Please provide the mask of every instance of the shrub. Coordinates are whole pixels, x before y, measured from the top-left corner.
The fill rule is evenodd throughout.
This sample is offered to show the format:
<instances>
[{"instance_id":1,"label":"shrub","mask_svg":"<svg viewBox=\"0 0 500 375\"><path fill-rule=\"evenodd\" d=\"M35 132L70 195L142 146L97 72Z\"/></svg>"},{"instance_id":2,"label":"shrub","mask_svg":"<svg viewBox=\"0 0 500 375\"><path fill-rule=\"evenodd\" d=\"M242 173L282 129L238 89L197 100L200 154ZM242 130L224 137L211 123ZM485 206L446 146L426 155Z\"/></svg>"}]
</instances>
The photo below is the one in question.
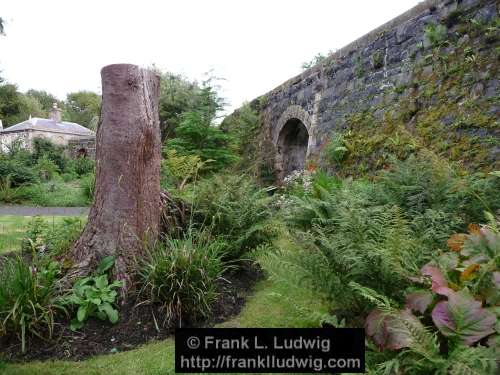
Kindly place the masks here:
<instances>
[{"instance_id":1,"label":"shrub","mask_svg":"<svg viewBox=\"0 0 500 375\"><path fill-rule=\"evenodd\" d=\"M115 307L117 292L114 290L123 286L123 282L115 280L110 284L106 272L113 266L115 259L111 255L102 259L97 268L94 276L79 279L74 283L70 294L62 298L64 303L74 307L78 307L76 316L71 322L70 329L77 330L83 326L89 317L96 317L101 320L107 320L114 325L118 320L118 312Z\"/></svg>"},{"instance_id":2,"label":"shrub","mask_svg":"<svg viewBox=\"0 0 500 375\"><path fill-rule=\"evenodd\" d=\"M24 186L19 189L19 195L24 200L28 200L35 205L47 207L74 207L85 206L89 203L83 193L82 189L71 184L66 184L55 180L50 182Z\"/></svg>"},{"instance_id":3,"label":"shrub","mask_svg":"<svg viewBox=\"0 0 500 375\"><path fill-rule=\"evenodd\" d=\"M441 253L435 261L424 266L420 271L420 276L411 278L420 286L409 289L406 297L405 310L400 305L371 289L351 282L352 287L371 304L377 306L367 317L365 325L367 334L380 349L398 350L406 349L400 353L392 352L389 359L378 365L380 369L398 365L405 373L414 374L443 373L469 373L494 374L496 369L495 352L500 335L498 328L498 312L495 308L500 301L498 290L498 259L500 252L500 235L497 222L488 214L489 226L469 225L469 234L455 234L449 238L448 245L451 251ZM479 342L489 347L480 346L472 347Z\"/></svg>"},{"instance_id":4,"label":"shrub","mask_svg":"<svg viewBox=\"0 0 500 375\"><path fill-rule=\"evenodd\" d=\"M351 280L370 287L381 293L397 300L403 300L402 289L408 282L408 277L417 266L429 259L429 255L419 248L407 221L398 207L351 208L348 202L336 206L336 216L329 225L324 227L316 226L309 232L299 234L298 242L306 252L292 260L296 272L300 272L313 289L319 291L347 318L351 318L363 312L364 304L353 292L348 285Z\"/></svg>"},{"instance_id":5,"label":"shrub","mask_svg":"<svg viewBox=\"0 0 500 375\"><path fill-rule=\"evenodd\" d=\"M195 155L178 155L176 149L169 150L163 149L165 159L161 161L161 170L162 186L166 187L172 185L176 187L180 190L182 190L187 182L196 179L199 171L203 167L206 162L202 162L199 156Z\"/></svg>"},{"instance_id":6,"label":"shrub","mask_svg":"<svg viewBox=\"0 0 500 375\"><path fill-rule=\"evenodd\" d=\"M89 174L94 173L95 169L95 162L93 159L84 157L79 157L75 159L74 159L72 165L73 163L73 168L77 175L79 176L83 176Z\"/></svg>"},{"instance_id":7,"label":"shrub","mask_svg":"<svg viewBox=\"0 0 500 375\"><path fill-rule=\"evenodd\" d=\"M70 159L65 155L64 151L64 147L56 145L49 140L42 138L38 137L33 140L32 145L33 150L32 153L32 159L34 163L43 158L47 158L55 164L60 171L64 171L66 168L66 166Z\"/></svg>"},{"instance_id":8,"label":"shrub","mask_svg":"<svg viewBox=\"0 0 500 375\"><path fill-rule=\"evenodd\" d=\"M195 212L195 219L199 225L208 227L213 235L224 239L227 243L228 248L225 254L225 259L237 259L242 257L250 250L262 244L270 242L275 235L275 229L271 221L271 212L269 208L270 199L264 191L253 184L251 180L245 176L216 175L197 183L193 205Z\"/></svg>"},{"instance_id":9,"label":"shrub","mask_svg":"<svg viewBox=\"0 0 500 375\"><path fill-rule=\"evenodd\" d=\"M47 332L50 338L53 330L54 317L58 311L65 312L63 305L59 301L55 291L55 285L59 271L59 264L53 261L45 267L30 266L20 257L5 259L0 268L0 331L6 333L13 332L20 338L22 345L22 352L26 352L26 340L28 335L34 335L43 338Z\"/></svg>"},{"instance_id":10,"label":"shrub","mask_svg":"<svg viewBox=\"0 0 500 375\"><path fill-rule=\"evenodd\" d=\"M84 196L87 201L87 203L91 203L93 199L94 192L95 186L95 174L91 173L93 174L88 174L82 177L80 182L80 186L83 190L83 192Z\"/></svg>"},{"instance_id":11,"label":"shrub","mask_svg":"<svg viewBox=\"0 0 500 375\"><path fill-rule=\"evenodd\" d=\"M12 184L10 174L5 177L0 177L0 201L7 203L16 203L21 200L21 196L19 193L19 188L12 187Z\"/></svg>"},{"instance_id":12,"label":"shrub","mask_svg":"<svg viewBox=\"0 0 500 375\"><path fill-rule=\"evenodd\" d=\"M47 181L51 180L60 172L59 168L53 161L49 159L47 155L45 155L38 159L36 166L35 164L35 169L38 171L40 179L43 181Z\"/></svg>"},{"instance_id":13,"label":"shrub","mask_svg":"<svg viewBox=\"0 0 500 375\"><path fill-rule=\"evenodd\" d=\"M208 171L218 171L232 164L238 159L233 149L232 145L234 141L230 135L222 131L219 127L212 124L210 118L205 117L202 112L187 112L182 115L182 119L176 130L176 137L167 141L167 145L168 149L175 149L180 156L196 155L204 162L210 161L210 163L205 164L204 169Z\"/></svg>"},{"instance_id":14,"label":"shrub","mask_svg":"<svg viewBox=\"0 0 500 375\"><path fill-rule=\"evenodd\" d=\"M484 210L492 212L500 208L500 196L494 192L500 190L500 179L494 175L472 174L459 174L450 164L430 154L417 156L410 156L406 161L394 161L391 168L380 173L381 194L374 198L383 204L396 204L412 215L422 214L428 209L438 210L453 214L464 222L477 222L482 219Z\"/></svg>"},{"instance_id":15,"label":"shrub","mask_svg":"<svg viewBox=\"0 0 500 375\"><path fill-rule=\"evenodd\" d=\"M148 303L160 303L165 314L164 324L176 320L182 325L182 320L187 317L192 320L209 317L211 309L218 296L217 285L227 267L222 260L223 251L226 245L223 240L210 237L206 232L200 233L190 229L184 239L169 239L150 250L143 262L140 273L140 280L141 286L140 295L146 298Z\"/></svg>"},{"instance_id":16,"label":"shrub","mask_svg":"<svg viewBox=\"0 0 500 375\"><path fill-rule=\"evenodd\" d=\"M338 166L343 161L347 154L348 150L345 146L344 138L341 133L330 139L325 148L324 152L329 162L333 164Z\"/></svg>"},{"instance_id":17,"label":"shrub","mask_svg":"<svg viewBox=\"0 0 500 375\"><path fill-rule=\"evenodd\" d=\"M403 311L395 307L389 299L371 289L352 283L352 287L371 304L377 306L366 319L365 328L368 335L380 349L384 349L384 357L373 354L377 349L372 346L368 354L368 367L374 374L386 374L397 368L401 373L418 375L435 374L495 374L497 368L495 350L495 345L489 348L482 346L470 347L471 344L494 332L493 328L497 319L494 313L487 310L465 290L457 292L451 291L446 298L434 305L431 319L424 314L433 300L432 295L428 298L415 294L409 296L408 305ZM420 312L415 316L411 311Z\"/></svg>"},{"instance_id":18,"label":"shrub","mask_svg":"<svg viewBox=\"0 0 500 375\"><path fill-rule=\"evenodd\" d=\"M0 155L0 178L6 179L8 175L9 176L12 187L17 187L21 185L26 184L34 183L37 179L37 175L32 168L24 164L20 161L16 159L10 159L6 156Z\"/></svg>"},{"instance_id":19,"label":"shrub","mask_svg":"<svg viewBox=\"0 0 500 375\"><path fill-rule=\"evenodd\" d=\"M61 176L64 182L69 182L74 180L78 178L78 175L76 173L72 172L68 172L61 174Z\"/></svg>"},{"instance_id":20,"label":"shrub","mask_svg":"<svg viewBox=\"0 0 500 375\"><path fill-rule=\"evenodd\" d=\"M78 218L64 218L62 222L55 225L51 226L41 217L35 217L28 225L28 229L25 236L22 241L22 247L24 251L31 251L35 250L39 255L50 254L50 258L59 257L66 254L73 244L78 238L83 228L82 220Z\"/></svg>"}]
</instances>

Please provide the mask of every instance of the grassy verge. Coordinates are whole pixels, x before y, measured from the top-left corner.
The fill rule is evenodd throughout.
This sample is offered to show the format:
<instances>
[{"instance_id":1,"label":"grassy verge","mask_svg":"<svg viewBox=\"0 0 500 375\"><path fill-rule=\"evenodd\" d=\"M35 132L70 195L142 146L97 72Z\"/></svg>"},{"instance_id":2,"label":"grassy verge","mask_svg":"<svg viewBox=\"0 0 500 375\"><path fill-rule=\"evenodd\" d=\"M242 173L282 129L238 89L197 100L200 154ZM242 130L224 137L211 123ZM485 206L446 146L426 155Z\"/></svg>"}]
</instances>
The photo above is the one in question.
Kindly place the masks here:
<instances>
[{"instance_id":1,"label":"grassy verge","mask_svg":"<svg viewBox=\"0 0 500 375\"><path fill-rule=\"evenodd\" d=\"M0 217L0 254L10 251L20 250L21 246L21 241L27 229L30 222L33 218L32 216L18 216L4 215ZM50 225L54 226L60 223L64 220L65 216L43 216L42 218Z\"/></svg>"},{"instance_id":2,"label":"grassy verge","mask_svg":"<svg viewBox=\"0 0 500 375\"><path fill-rule=\"evenodd\" d=\"M21 188L19 193L22 197L22 203L48 207L81 207L89 205L88 198L84 195L84 190L80 185L79 180L68 182L49 182L32 185Z\"/></svg>"}]
</instances>

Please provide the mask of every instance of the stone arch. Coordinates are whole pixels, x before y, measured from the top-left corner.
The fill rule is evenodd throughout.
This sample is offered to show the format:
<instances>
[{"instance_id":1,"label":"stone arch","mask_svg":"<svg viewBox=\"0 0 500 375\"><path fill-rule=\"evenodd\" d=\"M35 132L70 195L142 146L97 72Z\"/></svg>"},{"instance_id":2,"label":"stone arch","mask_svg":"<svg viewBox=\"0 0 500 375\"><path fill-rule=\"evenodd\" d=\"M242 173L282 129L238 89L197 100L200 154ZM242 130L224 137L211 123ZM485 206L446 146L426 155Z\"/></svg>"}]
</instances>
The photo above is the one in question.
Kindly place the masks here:
<instances>
[{"instance_id":1,"label":"stone arch","mask_svg":"<svg viewBox=\"0 0 500 375\"><path fill-rule=\"evenodd\" d=\"M309 134L305 125L298 118L290 118L282 128L278 137L277 148L279 157L281 176L285 177L294 171L301 171L305 169L309 138Z\"/></svg>"},{"instance_id":2,"label":"stone arch","mask_svg":"<svg viewBox=\"0 0 500 375\"><path fill-rule=\"evenodd\" d=\"M304 170L309 149L309 145L311 137L311 118L307 112L297 105L292 105L285 110L278 121L277 125L274 129L273 140L277 152L275 162L279 180L281 180L295 170Z\"/></svg>"},{"instance_id":3,"label":"stone arch","mask_svg":"<svg viewBox=\"0 0 500 375\"><path fill-rule=\"evenodd\" d=\"M283 112L278 121L278 122L274 128L273 141L274 145L277 145L279 135L285 125L289 120L294 118L299 120L303 123L310 136L311 134L312 121L311 117L301 106L297 105L291 105Z\"/></svg>"}]
</instances>

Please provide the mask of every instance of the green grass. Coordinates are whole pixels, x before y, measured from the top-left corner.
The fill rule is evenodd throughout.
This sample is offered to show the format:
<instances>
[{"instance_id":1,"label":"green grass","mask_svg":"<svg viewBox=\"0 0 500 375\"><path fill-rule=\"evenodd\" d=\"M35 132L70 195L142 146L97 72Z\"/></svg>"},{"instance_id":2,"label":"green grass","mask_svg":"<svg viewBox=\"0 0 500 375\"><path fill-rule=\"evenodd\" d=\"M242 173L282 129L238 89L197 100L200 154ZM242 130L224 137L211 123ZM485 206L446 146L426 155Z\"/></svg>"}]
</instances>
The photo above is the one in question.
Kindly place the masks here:
<instances>
[{"instance_id":1,"label":"green grass","mask_svg":"<svg viewBox=\"0 0 500 375\"><path fill-rule=\"evenodd\" d=\"M20 250L21 246L21 241L27 229L30 222L33 218L32 216L18 216L4 215L0 217L0 254L10 251ZM65 217L63 216L43 216L44 220L51 225L56 225L62 222Z\"/></svg>"},{"instance_id":2,"label":"green grass","mask_svg":"<svg viewBox=\"0 0 500 375\"><path fill-rule=\"evenodd\" d=\"M170 338L163 341L150 343L134 350L115 354L97 356L81 362L60 361L34 362L22 364L3 364L3 369L0 364L0 373L7 375L23 374L27 375L42 374L72 375L115 374L174 374L174 339ZM322 311L326 313L326 308L321 301L312 298L309 291L298 286L292 289L281 285L268 278L257 283L251 296L249 296L243 309L239 315L217 326L222 327L307 327L319 324L305 311Z\"/></svg>"},{"instance_id":3,"label":"green grass","mask_svg":"<svg viewBox=\"0 0 500 375\"><path fill-rule=\"evenodd\" d=\"M79 180L75 180L70 182L54 181L26 186L21 188L20 194L24 198L22 202L24 204L29 204L47 207L81 207L89 205L88 199L85 197L83 189L80 186Z\"/></svg>"}]
</instances>

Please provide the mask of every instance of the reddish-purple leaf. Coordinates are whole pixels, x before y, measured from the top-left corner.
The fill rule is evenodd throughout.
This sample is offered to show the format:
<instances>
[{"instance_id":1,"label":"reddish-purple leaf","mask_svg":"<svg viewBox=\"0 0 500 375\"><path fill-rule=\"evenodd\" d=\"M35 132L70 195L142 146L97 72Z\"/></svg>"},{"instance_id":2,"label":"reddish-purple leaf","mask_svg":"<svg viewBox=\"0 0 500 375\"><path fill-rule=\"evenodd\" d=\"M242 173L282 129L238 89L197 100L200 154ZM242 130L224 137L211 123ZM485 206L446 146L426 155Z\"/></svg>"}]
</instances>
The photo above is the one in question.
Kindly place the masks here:
<instances>
[{"instance_id":1,"label":"reddish-purple leaf","mask_svg":"<svg viewBox=\"0 0 500 375\"><path fill-rule=\"evenodd\" d=\"M421 290L412 293L406 296L406 307L414 311L417 311L421 313L424 313L432 302L433 298L433 294L426 290Z\"/></svg>"},{"instance_id":2,"label":"reddish-purple leaf","mask_svg":"<svg viewBox=\"0 0 500 375\"><path fill-rule=\"evenodd\" d=\"M494 271L492 276L493 280L493 283L496 288L500 289L500 272L496 271Z\"/></svg>"},{"instance_id":3,"label":"reddish-purple leaf","mask_svg":"<svg viewBox=\"0 0 500 375\"><path fill-rule=\"evenodd\" d=\"M367 317L365 322L365 326L366 334L371 337L379 348L384 349L386 344L387 338L387 332L385 327L385 323L386 317L380 310L374 308Z\"/></svg>"},{"instance_id":4,"label":"reddish-purple leaf","mask_svg":"<svg viewBox=\"0 0 500 375\"><path fill-rule=\"evenodd\" d=\"M449 294L448 301L439 302L432 311L432 318L436 326L444 336L458 337L461 341L467 345L471 345L494 332L493 328L497 319L495 315L482 307L481 302L474 300L474 298L464 291L454 292Z\"/></svg>"},{"instance_id":5,"label":"reddish-purple leaf","mask_svg":"<svg viewBox=\"0 0 500 375\"><path fill-rule=\"evenodd\" d=\"M408 329L408 325L423 327L420 321L413 315L412 315L410 310L406 310L400 311L395 314L385 314L376 308L369 315L365 323L365 327L367 335L372 338L379 348L383 350L388 349L396 350L410 346L412 336Z\"/></svg>"},{"instance_id":6,"label":"reddish-purple leaf","mask_svg":"<svg viewBox=\"0 0 500 375\"><path fill-rule=\"evenodd\" d=\"M422 275L430 277L432 281L432 290L436 292L437 289L441 287L447 287L448 283L442 272L438 267L428 264L424 266L423 266L421 270Z\"/></svg>"},{"instance_id":7,"label":"reddish-purple leaf","mask_svg":"<svg viewBox=\"0 0 500 375\"><path fill-rule=\"evenodd\" d=\"M424 328L421 322L412 314L410 310L402 310L395 315L387 318L386 323L386 330L388 334L386 343L386 347L390 349L396 350L409 347L413 338L412 334L408 328L409 326L418 327L422 329Z\"/></svg>"}]
</instances>

